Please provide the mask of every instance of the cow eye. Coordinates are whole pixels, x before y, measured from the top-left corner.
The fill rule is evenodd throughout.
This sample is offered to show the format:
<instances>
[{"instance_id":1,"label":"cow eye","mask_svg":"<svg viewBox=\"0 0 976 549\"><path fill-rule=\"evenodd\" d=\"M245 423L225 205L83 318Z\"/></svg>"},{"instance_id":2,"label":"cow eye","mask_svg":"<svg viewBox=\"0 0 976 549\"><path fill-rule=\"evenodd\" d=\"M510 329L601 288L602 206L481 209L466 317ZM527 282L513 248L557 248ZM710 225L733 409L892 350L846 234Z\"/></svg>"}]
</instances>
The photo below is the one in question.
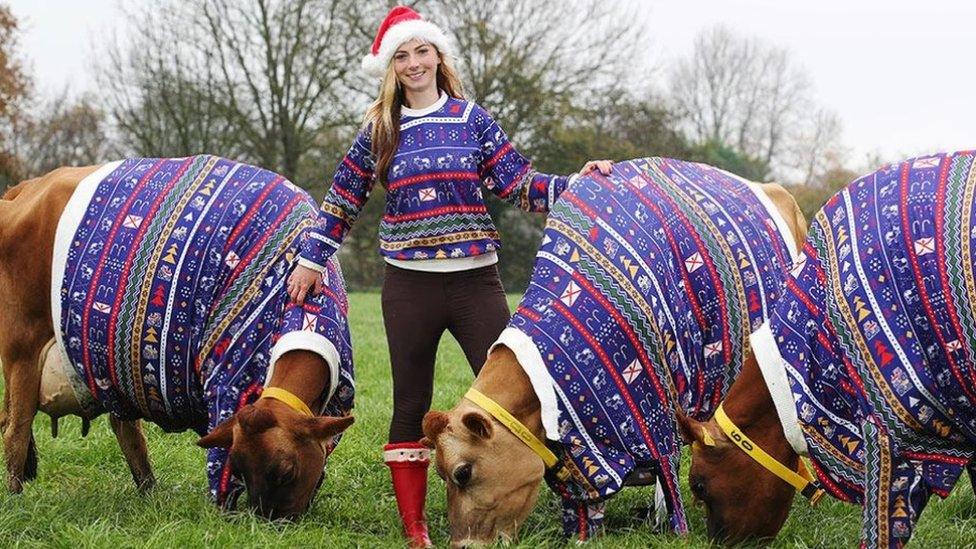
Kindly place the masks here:
<instances>
[{"instance_id":1,"label":"cow eye","mask_svg":"<svg viewBox=\"0 0 976 549\"><path fill-rule=\"evenodd\" d=\"M704 499L706 494L704 481L699 477L692 479L690 486L693 495L699 499Z\"/></svg>"},{"instance_id":2,"label":"cow eye","mask_svg":"<svg viewBox=\"0 0 976 549\"><path fill-rule=\"evenodd\" d=\"M273 485L285 485L289 484L295 480L295 468L293 463L289 461L285 461L269 472L269 479Z\"/></svg>"},{"instance_id":3,"label":"cow eye","mask_svg":"<svg viewBox=\"0 0 976 549\"><path fill-rule=\"evenodd\" d=\"M453 481L458 487L463 488L470 482L472 474L472 465L469 463L462 463L455 467L452 474Z\"/></svg>"}]
</instances>

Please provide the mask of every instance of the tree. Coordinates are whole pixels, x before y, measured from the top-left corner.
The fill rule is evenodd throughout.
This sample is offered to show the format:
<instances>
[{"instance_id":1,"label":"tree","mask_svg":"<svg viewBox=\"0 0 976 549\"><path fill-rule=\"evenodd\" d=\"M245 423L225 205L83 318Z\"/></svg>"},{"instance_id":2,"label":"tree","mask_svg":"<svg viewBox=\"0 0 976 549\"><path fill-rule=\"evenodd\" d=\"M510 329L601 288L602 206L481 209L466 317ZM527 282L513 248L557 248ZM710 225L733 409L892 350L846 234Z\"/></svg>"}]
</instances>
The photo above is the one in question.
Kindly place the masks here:
<instances>
[{"instance_id":1,"label":"tree","mask_svg":"<svg viewBox=\"0 0 976 549\"><path fill-rule=\"evenodd\" d=\"M692 53L675 64L670 72L670 88L672 100L683 117L691 140L700 144L721 145L769 167L772 173L781 177L799 174L809 180L815 172L823 169L815 159L829 149L835 149L840 127L836 117L822 108L816 117L809 117L806 113L818 111L810 95L811 84L808 75L793 63L785 50L769 46L755 39L744 38L720 26L704 32L698 36Z\"/></svg>"},{"instance_id":2,"label":"tree","mask_svg":"<svg viewBox=\"0 0 976 549\"><path fill-rule=\"evenodd\" d=\"M16 132L23 120L26 101L31 90L31 80L25 73L17 49L18 22L8 7L0 3L0 185L5 186L18 182L22 176L20 164L15 149Z\"/></svg>"},{"instance_id":3,"label":"tree","mask_svg":"<svg viewBox=\"0 0 976 549\"><path fill-rule=\"evenodd\" d=\"M39 114L24 122L17 138L19 154L26 177L38 176L60 166L74 166L91 165L108 160L108 145L104 113L94 103L94 97L89 95L74 100L69 99L67 89L49 101Z\"/></svg>"},{"instance_id":4,"label":"tree","mask_svg":"<svg viewBox=\"0 0 976 549\"><path fill-rule=\"evenodd\" d=\"M359 16L360 3L316 0L251 0L244 2L225 0L194 0L186 2L168 1L165 6L153 5L134 15L136 41L127 48L116 47L100 76L110 102L110 112L123 138L138 145L137 153L171 155L211 152L234 156L276 170L297 183L322 180L322 169L308 175L300 172L304 156L336 128L353 129L362 111L363 101L355 86L362 80L350 73L369 44L351 35L348 20Z\"/></svg>"},{"instance_id":5,"label":"tree","mask_svg":"<svg viewBox=\"0 0 976 549\"><path fill-rule=\"evenodd\" d=\"M767 180L770 172L768 164L759 159L751 157L719 141L708 140L692 147L688 155L688 160L697 161L726 170L752 181L763 182Z\"/></svg>"}]
</instances>

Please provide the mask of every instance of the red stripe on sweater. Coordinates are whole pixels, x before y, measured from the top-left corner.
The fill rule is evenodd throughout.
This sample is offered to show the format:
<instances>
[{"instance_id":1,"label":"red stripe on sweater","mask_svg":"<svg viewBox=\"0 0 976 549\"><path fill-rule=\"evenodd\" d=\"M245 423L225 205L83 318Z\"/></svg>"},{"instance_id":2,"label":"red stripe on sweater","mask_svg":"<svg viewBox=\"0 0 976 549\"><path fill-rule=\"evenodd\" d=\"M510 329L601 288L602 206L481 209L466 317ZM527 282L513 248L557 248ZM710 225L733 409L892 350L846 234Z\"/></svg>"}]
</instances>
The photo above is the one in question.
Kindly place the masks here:
<instances>
[{"instance_id":1,"label":"red stripe on sweater","mask_svg":"<svg viewBox=\"0 0 976 549\"><path fill-rule=\"evenodd\" d=\"M453 180L472 181L480 181L480 177L476 172L460 171L453 171L451 172L443 172L419 175L401 179L388 184L388 191L415 184L431 181L449 181Z\"/></svg>"},{"instance_id":2,"label":"red stripe on sweater","mask_svg":"<svg viewBox=\"0 0 976 549\"><path fill-rule=\"evenodd\" d=\"M393 215L387 214L382 217L384 222L393 223L411 221L425 218L451 214L456 213L487 213L487 207L483 204L471 205L448 206L417 212L399 215Z\"/></svg>"}]
</instances>

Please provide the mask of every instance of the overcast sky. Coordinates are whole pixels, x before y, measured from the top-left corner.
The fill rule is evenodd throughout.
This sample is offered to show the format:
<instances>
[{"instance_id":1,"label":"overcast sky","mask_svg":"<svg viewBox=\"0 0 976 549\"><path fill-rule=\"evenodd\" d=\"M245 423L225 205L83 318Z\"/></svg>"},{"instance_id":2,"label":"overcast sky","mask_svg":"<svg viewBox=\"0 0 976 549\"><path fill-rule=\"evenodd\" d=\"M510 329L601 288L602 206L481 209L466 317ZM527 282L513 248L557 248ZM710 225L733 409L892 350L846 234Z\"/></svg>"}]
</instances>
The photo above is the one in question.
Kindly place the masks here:
<instances>
[{"instance_id":1,"label":"overcast sky","mask_svg":"<svg viewBox=\"0 0 976 549\"><path fill-rule=\"evenodd\" d=\"M952 0L821 0L817 1L729 0L632 0L647 11L648 31L653 46L645 53L650 65L663 66L671 59L689 53L697 33L720 23L745 36L754 36L790 52L791 58L803 65L814 83L813 97L838 114L843 124L843 142L852 150L848 163L860 167L867 153L877 153L890 160L936 150L976 149L976 1ZM49 94L68 86L78 91L94 87L87 74L102 45L116 29L124 29L125 21L115 0L7 0L24 26L21 48L29 59L41 90Z\"/></svg>"}]
</instances>

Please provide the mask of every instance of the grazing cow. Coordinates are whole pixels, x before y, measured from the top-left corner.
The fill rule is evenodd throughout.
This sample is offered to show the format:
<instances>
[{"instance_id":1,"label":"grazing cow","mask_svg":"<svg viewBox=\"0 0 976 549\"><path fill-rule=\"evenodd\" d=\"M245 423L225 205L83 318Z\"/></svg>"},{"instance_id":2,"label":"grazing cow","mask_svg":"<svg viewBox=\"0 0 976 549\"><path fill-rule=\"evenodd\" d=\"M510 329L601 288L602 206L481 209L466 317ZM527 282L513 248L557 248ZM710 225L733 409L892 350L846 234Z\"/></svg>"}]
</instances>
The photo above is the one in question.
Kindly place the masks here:
<instances>
[{"instance_id":1,"label":"grazing cow","mask_svg":"<svg viewBox=\"0 0 976 549\"><path fill-rule=\"evenodd\" d=\"M273 172L211 156L174 159L130 159L98 167L64 168L9 189L0 202L0 347L5 383L2 422L8 488L15 493L36 474L37 454L30 427L38 408L56 417L70 413L90 418L106 411L137 486L147 490L154 482L139 419L147 419L170 431L193 429L203 436L198 443L209 449L207 468L212 496L220 505L233 505L244 481L250 506L268 518L295 518L308 507L339 434L352 423L353 375L344 284L336 261L323 274L324 293L300 306L289 302L283 285L304 229L313 223L318 210L309 196Z\"/></svg>"},{"instance_id":2,"label":"grazing cow","mask_svg":"<svg viewBox=\"0 0 976 549\"><path fill-rule=\"evenodd\" d=\"M976 451L976 288L974 273L976 226L976 152L970 151L910 159L858 179L828 201L815 218L802 253L787 280L787 290L768 323L751 335L753 355L714 418L706 422L682 418L682 432L694 445L689 485L706 507L709 536L728 542L775 536L787 518L795 488L813 499L824 491L840 499L863 506L862 541L866 547L902 547L910 538L916 521L932 494L946 497L965 468L971 468ZM793 474L800 464L798 455L809 455L817 479ZM756 446L770 455L765 467L756 459Z\"/></svg>"},{"instance_id":3,"label":"grazing cow","mask_svg":"<svg viewBox=\"0 0 976 549\"><path fill-rule=\"evenodd\" d=\"M513 537L536 501L539 483L544 477L564 502L564 531L583 540L593 535L603 516L603 502L627 484L644 484L657 477L659 510L670 511L669 526L676 533L688 530L677 475L680 451L676 412L707 418L723 397L742 365L746 336L766 318L806 227L794 200L778 185L756 185L706 165L659 158L616 163L609 178L594 173L580 178L561 195L549 215L529 289L466 397L451 412L429 412L424 421L425 436L436 448L437 471L446 480L452 540L457 546Z\"/></svg>"}]
</instances>

